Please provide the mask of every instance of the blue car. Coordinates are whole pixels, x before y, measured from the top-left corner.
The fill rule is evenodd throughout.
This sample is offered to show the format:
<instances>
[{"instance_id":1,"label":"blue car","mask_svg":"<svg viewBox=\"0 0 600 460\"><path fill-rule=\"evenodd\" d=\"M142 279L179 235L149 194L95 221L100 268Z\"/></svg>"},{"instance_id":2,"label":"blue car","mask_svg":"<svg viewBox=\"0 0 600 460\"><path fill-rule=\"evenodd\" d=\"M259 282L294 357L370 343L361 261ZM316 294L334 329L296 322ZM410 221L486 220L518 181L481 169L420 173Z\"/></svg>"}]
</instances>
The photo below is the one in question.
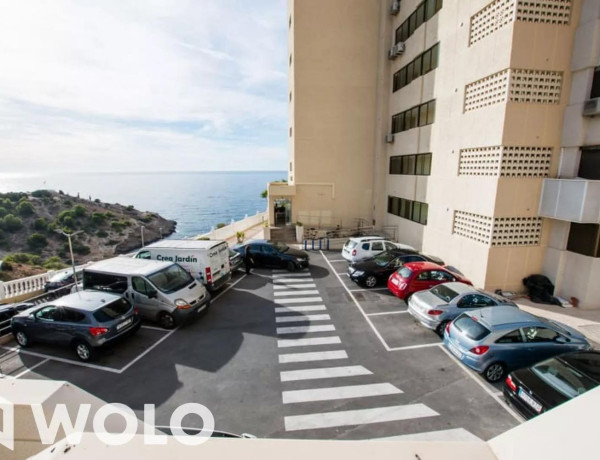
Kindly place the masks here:
<instances>
[{"instance_id":1,"label":"blue car","mask_svg":"<svg viewBox=\"0 0 600 460\"><path fill-rule=\"evenodd\" d=\"M484 376L486 380L493 383L502 380L508 371L528 366L545 359L564 353L591 349L590 345L581 333L561 323L541 318L509 306L495 306L463 313L447 326L444 333L444 344L449 351L463 363Z\"/></svg>"}]
</instances>

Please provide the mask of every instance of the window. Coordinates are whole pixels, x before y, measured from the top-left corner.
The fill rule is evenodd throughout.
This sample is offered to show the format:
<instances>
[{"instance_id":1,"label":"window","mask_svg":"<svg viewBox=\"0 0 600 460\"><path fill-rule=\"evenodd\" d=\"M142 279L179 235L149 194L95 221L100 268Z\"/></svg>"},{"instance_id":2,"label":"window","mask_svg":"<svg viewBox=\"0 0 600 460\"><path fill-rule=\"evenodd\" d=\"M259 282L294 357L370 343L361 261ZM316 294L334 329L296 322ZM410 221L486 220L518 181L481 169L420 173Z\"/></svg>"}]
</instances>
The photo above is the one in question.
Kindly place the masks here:
<instances>
[{"instance_id":1,"label":"window","mask_svg":"<svg viewBox=\"0 0 600 460\"><path fill-rule=\"evenodd\" d=\"M113 302L94 312L93 315L97 321L101 323L108 322L126 314L130 311L131 305L128 300L122 298Z\"/></svg>"},{"instance_id":2,"label":"window","mask_svg":"<svg viewBox=\"0 0 600 460\"><path fill-rule=\"evenodd\" d=\"M292 128L290 125L289 130L289 136L291 139L292 135Z\"/></svg>"},{"instance_id":3,"label":"window","mask_svg":"<svg viewBox=\"0 0 600 460\"><path fill-rule=\"evenodd\" d=\"M83 279L83 283L84 289L93 289L119 293L122 294L127 290L127 278L123 276L91 272L85 269Z\"/></svg>"},{"instance_id":4,"label":"window","mask_svg":"<svg viewBox=\"0 0 600 460\"><path fill-rule=\"evenodd\" d=\"M392 116L392 132L396 133L408 130L417 127L428 125L433 123L435 118L435 100L433 100L428 102L411 108L405 111Z\"/></svg>"},{"instance_id":5,"label":"window","mask_svg":"<svg viewBox=\"0 0 600 460\"><path fill-rule=\"evenodd\" d=\"M290 90L289 95L289 100L291 103L292 99L292 93Z\"/></svg>"},{"instance_id":6,"label":"window","mask_svg":"<svg viewBox=\"0 0 600 460\"><path fill-rule=\"evenodd\" d=\"M578 177L579 177L591 180L600 180L600 148L586 149L582 149L581 154L579 165L578 173Z\"/></svg>"},{"instance_id":7,"label":"window","mask_svg":"<svg viewBox=\"0 0 600 460\"><path fill-rule=\"evenodd\" d=\"M47 306L37 312L36 312L35 316L40 319L47 321L55 321L59 319L59 310L54 306Z\"/></svg>"},{"instance_id":8,"label":"window","mask_svg":"<svg viewBox=\"0 0 600 460\"><path fill-rule=\"evenodd\" d=\"M477 294L468 294L463 297L458 303L458 307L465 308L476 308L485 307L496 306L496 302L489 297Z\"/></svg>"},{"instance_id":9,"label":"window","mask_svg":"<svg viewBox=\"0 0 600 460\"><path fill-rule=\"evenodd\" d=\"M533 326L531 327L526 327L522 328L526 343L538 343L553 342L556 338L560 336L557 332L551 329L540 327Z\"/></svg>"},{"instance_id":10,"label":"window","mask_svg":"<svg viewBox=\"0 0 600 460\"><path fill-rule=\"evenodd\" d=\"M478 341L489 335L490 331L485 327L479 323L473 320L471 317L466 314L462 314L453 323L455 327L465 334L464 335L471 339L471 340Z\"/></svg>"},{"instance_id":11,"label":"window","mask_svg":"<svg viewBox=\"0 0 600 460\"><path fill-rule=\"evenodd\" d=\"M419 4L415 10L396 30L395 35L396 43L405 41L424 23L432 17L435 13L441 9L442 5L442 0L425 0Z\"/></svg>"},{"instance_id":12,"label":"window","mask_svg":"<svg viewBox=\"0 0 600 460\"><path fill-rule=\"evenodd\" d=\"M437 281L447 282L450 281L450 282L455 280L455 278L450 274L444 271L440 270L435 270L431 271L431 279Z\"/></svg>"},{"instance_id":13,"label":"window","mask_svg":"<svg viewBox=\"0 0 600 460\"><path fill-rule=\"evenodd\" d=\"M426 271L419 273L416 279L420 281L427 281L431 279L431 274L429 271Z\"/></svg>"},{"instance_id":14,"label":"window","mask_svg":"<svg viewBox=\"0 0 600 460\"><path fill-rule=\"evenodd\" d=\"M363 243L361 247L364 250L368 251L370 247L369 243Z\"/></svg>"},{"instance_id":15,"label":"window","mask_svg":"<svg viewBox=\"0 0 600 460\"><path fill-rule=\"evenodd\" d=\"M594 73L592 84L591 92L590 95L590 99L596 98L600 97L600 67L596 67Z\"/></svg>"},{"instance_id":16,"label":"window","mask_svg":"<svg viewBox=\"0 0 600 460\"><path fill-rule=\"evenodd\" d=\"M596 257L600 257L600 225L596 224L589 224L571 223L569 233L567 245L567 251L573 252L587 256Z\"/></svg>"},{"instance_id":17,"label":"window","mask_svg":"<svg viewBox=\"0 0 600 460\"><path fill-rule=\"evenodd\" d=\"M427 224L428 204L396 197L388 196L388 213L425 225Z\"/></svg>"},{"instance_id":18,"label":"window","mask_svg":"<svg viewBox=\"0 0 600 460\"><path fill-rule=\"evenodd\" d=\"M440 299L447 303L448 303L458 296L458 293L443 284L440 284L431 289L430 292Z\"/></svg>"},{"instance_id":19,"label":"window","mask_svg":"<svg viewBox=\"0 0 600 460\"><path fill-rule=\"evenodd\" d=\"M146 296L155 291L143 278L139 277L133 277L132 280L132 286L135 291Z\"/></svg>"},{"instance_id":20,"label":"window","mask_svg":"<svg viewBox=\"0 0 600 460\"><path fill-rule=\"evenodd\" d=\"M293 65L292 64L292 54L290 54L289 59L289 66Z\"/></svg>"},{"instance_id":21,"label":"window","mask_svg":"<svg viewBox=\"0 0 600 460\"><path fill-rule=\"evenodd\" d=\"M136 255L136 258L148 260L151 259L151 252L149 251L142 251Z\"/></svg>"},{"instance_id":22,"label":"window","mask_svg":"<svg viewBox=\"0 0 600 460\"><path fill-rule=\"evenodd\" d=\"M393 92L397 91L411 83L415 79L437 68L438 61L437 56L439 47L439 43L438 43L418 56L394 74L393 85Z\"/></svg>"},{"instance_id":23,"label":"window","mask_svg":"<svg viewBox=\"0 0 600 460\"><path fill-rule=\"evenodd\" d=\"M517 329L505 335L497 340L496 343L521 343L523 342L520 330Z\"/></svg>"},{"instance_id":24,"label":"window","mask_svg":"<svg viewBox=\"0 0 600 460\"><path fill-rule=\"evenodd\" d=\"M416 155L416 166L415 175L430 175L431 165L431 153L422 154Z\"/></svg>"},{"instance_id":25,"label":"window","mask_svg":"<svg viewBox=\"0 0 600 460\"><path fill-rule=\"evenodd\" d=\"M71 323L75 323L82 322L86 317L83 313L70 309L63 309L63 316L62 321Z\"/></svg>"},{"instance_id":26,"label":"window","mask_svg":"<svg viewBox=\"0 0 600 460\"><path fill-rule=\"evenodd\" d=\"M384 249L384 247L382 242L373 242L371 245L371 250L374 251L383 251Z\"/></svg>"}]
</instances>

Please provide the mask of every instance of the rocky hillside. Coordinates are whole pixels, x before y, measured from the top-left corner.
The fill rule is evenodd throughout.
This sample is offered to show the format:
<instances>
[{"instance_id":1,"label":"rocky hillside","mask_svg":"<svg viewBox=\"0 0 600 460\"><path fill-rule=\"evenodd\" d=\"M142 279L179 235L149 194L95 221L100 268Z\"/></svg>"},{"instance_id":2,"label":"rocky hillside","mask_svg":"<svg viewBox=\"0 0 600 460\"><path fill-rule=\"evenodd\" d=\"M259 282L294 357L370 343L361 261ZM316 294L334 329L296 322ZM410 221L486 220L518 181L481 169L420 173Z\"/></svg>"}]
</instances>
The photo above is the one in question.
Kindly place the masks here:
<instances>
[{"instance_id":1,"label":"rocky hillside","mask_svg":"<svg viewBox=\"0 0 600 460\"><path fill-rule=\"evenodd\" d=\"M66 236L60 234L61 230L68 233L82 231L72 237L74 257L77 263L84 263L91 260L97 260L128 252L141 246L141 227L144 226L144 240L146 244L175 232L176 222L164 219L156 213L138 211L131 206L103 203L98 200L92 201L47 190L40 190L30 193L12 193L0 194L0 260L8 261L3 270L6 279L6 266L22 263L39 267L54 268L62 263L70 263L69 247Z\"/></svg>"}]
</instances>

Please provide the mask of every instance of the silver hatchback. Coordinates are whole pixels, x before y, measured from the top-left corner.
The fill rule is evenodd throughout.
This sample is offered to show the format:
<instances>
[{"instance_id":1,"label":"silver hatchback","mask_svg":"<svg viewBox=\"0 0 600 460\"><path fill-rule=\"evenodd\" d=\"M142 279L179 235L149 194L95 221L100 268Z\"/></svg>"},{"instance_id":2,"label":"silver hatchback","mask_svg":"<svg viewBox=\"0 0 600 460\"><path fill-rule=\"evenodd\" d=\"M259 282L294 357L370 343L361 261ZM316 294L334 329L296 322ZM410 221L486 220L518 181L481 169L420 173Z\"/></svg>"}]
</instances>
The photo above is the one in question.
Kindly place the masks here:
<instances>
[{"instance_id":1,"label":"silver hatchback","mask_svg":"<svg viewBox=\"0 0 600 460\"><path fill-rule=\"evenodd\" d=\"M498 382L511 370L532 365L537 362L564 353L586 350L592 348L584 336L576 330L561 323L538 317L510 306L489 307L463 313L447 326L444 333L444 344L449 351L462 362L483 375L489 382Z\"/></svg>"},{"instance_id":2,"label":"silver hatchback","mask_svg":"<svg viewBox=\"0 0 600 460\"><path fill-rule=\"evenodd\" d=\"M481 308L505 305L518 308L515 303L505 298L477 289L470 285L459 282L450 282L435 286L431 289L414 293L408 301L408 312L424 326L436 331L441 337L447 324L463 312Z\"/></svg>"}]
</instances>

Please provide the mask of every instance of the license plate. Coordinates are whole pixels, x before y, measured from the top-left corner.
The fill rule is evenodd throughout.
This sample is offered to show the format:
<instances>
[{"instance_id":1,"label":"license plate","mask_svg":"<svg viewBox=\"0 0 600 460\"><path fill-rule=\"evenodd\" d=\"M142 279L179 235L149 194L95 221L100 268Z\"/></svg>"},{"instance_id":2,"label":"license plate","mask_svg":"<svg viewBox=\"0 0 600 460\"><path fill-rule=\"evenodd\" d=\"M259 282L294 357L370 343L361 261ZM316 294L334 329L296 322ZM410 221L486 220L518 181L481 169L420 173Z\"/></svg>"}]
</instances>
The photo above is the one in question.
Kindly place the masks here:
<instances>
[{"instance_id":1,"label":"license plate","mask_svg":"<svg viewBox=\"0 0 600 460\"><path fill-rule=\"evenodd\" d=\"M399 283L397 279L393 278L391 279L391 283L397 286Z\"/></svg>"},{"instance_id":2,"label":"license plate","mask_svg":"<svg viewBox=\"0 0 600 460\"><path fill-rule=\"evenodd\" d=\"M449 348L452 353L458 358L461 359L463 358L463 355L457 347L450 343L448 343Z\"/></svg>"},{"instance_id":3,"label":"license plate","mask_svg":"<svg viewBox=\"0 0 600 460\"><path fill-rule=\"evenodd\" d=\"M125 327L129 325L133 322L133 318L129 318L129 319L123 322L118 324L116 328L118 332L119 329L120 330Z\"/></svg>"},{"instance_id":4,"label":"license plate","mask_svg":"<svg viewBox=\"0 0 600 460\"><path fill-rule=\"evenodd\" d=\"M542 412L542 405L536 401L526 393L524 392L522 388L519 388L518 393L519 398L520 398L524 401L538 413Z\"/></svg>"}]
</instances>

